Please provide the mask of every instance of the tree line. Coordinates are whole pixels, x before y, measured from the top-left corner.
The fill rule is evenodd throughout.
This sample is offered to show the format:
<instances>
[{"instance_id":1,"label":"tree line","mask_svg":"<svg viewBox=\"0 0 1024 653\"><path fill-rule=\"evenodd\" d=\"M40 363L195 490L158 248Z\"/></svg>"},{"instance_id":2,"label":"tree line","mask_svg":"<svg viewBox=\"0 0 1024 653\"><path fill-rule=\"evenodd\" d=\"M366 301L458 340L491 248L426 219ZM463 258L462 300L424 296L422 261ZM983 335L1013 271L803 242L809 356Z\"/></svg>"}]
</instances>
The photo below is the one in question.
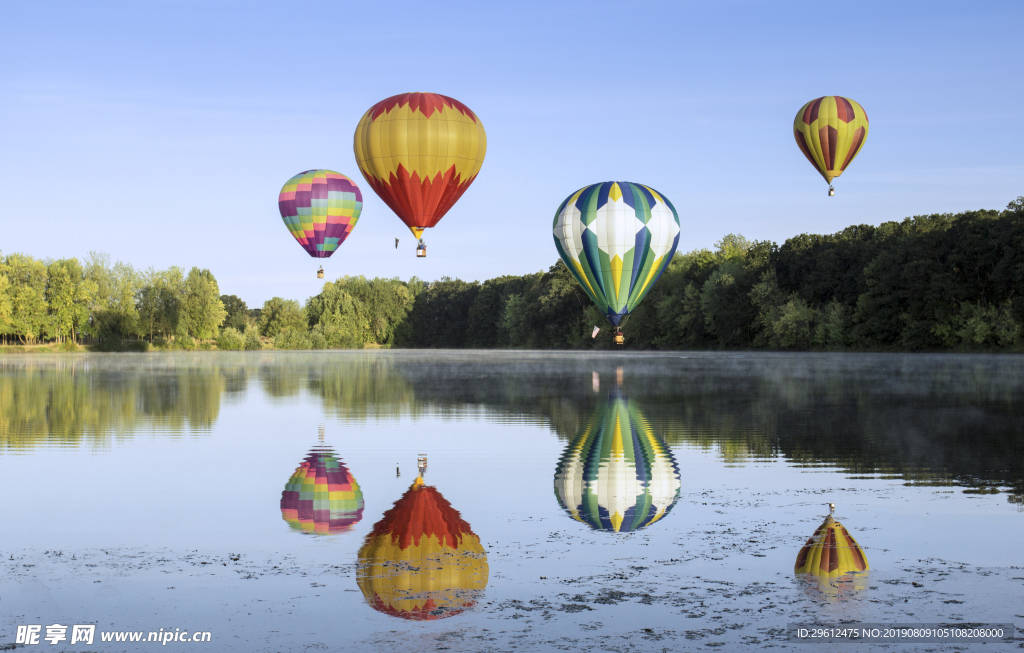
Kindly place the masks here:
<instances>
[{"instance_id":1,"label":"tree line","mask_svg":"<svg viewBox=\"0 0 1024 653\"><path fill-rule=\"evenodd\" d=\"M1024 302L1017 292L1024 284L1024 196L1001 211L986 210L917 216L876 226L856 225L830 235L801 234L780 244L729 234L711 248L676 254L655 287L622 326L628 347L644 349L741 349L918 351L963 350L1015 351L1021 349ZM304 302L276 297L251 310L237 295L222 295L209 269L139 270L94 253L85 260L40 261L19 253L0 257L0 332L6 342L29 344L45 341L73 344L83 340L100 349L161 347L239 349L313 349L366 347L596 349L613 347L607 322L560 261L543 272L471 282L445 277L437 281L347 277L325 283L320 293ZM591 338L593 326L603 327L597 338Z\"/></svg>"}]
</instances>

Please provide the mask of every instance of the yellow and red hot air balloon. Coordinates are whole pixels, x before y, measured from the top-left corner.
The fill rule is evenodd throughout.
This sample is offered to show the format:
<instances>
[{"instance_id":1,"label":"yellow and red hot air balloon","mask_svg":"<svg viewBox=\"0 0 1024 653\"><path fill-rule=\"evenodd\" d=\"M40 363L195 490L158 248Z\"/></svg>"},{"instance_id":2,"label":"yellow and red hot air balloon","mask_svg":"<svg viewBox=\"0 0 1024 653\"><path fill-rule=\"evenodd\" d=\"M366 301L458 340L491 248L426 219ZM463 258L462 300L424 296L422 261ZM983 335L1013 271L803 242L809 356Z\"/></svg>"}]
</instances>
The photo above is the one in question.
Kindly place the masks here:
<instances>
[{"instance_id":1,"label":"yellow and red hot air balloon","mask_svg":"<svg viewBox=\"0 0 1024 653\"><path fill-rule=\"evenodd\" d=\"M380 612L405 619L419 621L440 619L456 615L473 606L487 585L489 571L486 554L478 536L435 488L425 485L421 475L375 526L358 553L357 583L367 603Z\"/></svg>"},{"instance_id":2,"label":"yellow and red hot air balloon","mask_svg":"<svg viewBox=\"0 0 1024 653\"><path fill-rule=\"evenodd\" d=\"M371 188L399 217L419 240L417 256L425 256L426 251L422 238L424 229L434 227L474 181L481 168L486 151L486 135L479 117L464 104L450 97L433 93L405 93L390 97L375 104L363 115L355 130L353 147L358 167Z\"/></svg>"},{"instance_id":3,"label":"yellow and red hot air balloon","mask_svg":"<svg viewBox=\"0 0 1024 653\"><path fill-rule=\"evenodd\" d=\"M805 156L829 184L829 196L834 195L832 180L840 176L862 149L869 131L869 121L864 109L856 101L838 96L824 96L806 103L798 112L794 121L794 134L797 144Z\"/></svg>"},{"instance_id":4,"label":"yellow and red hot air balloon","mask_svg":"<svg viewBox=\"0 0 1024 653\"><path fill-rule=\"evenodd\" d=\"M832 596L861 589L864 584L857 582L860 572L869 571L869 564L862 548L844 526L833 518L831 512L834 508L834 504L830 504L830 513L805 544L799 553L795 565L795 572L806 580L815 581L819 589Z\"/></svg>"}]
</instances>

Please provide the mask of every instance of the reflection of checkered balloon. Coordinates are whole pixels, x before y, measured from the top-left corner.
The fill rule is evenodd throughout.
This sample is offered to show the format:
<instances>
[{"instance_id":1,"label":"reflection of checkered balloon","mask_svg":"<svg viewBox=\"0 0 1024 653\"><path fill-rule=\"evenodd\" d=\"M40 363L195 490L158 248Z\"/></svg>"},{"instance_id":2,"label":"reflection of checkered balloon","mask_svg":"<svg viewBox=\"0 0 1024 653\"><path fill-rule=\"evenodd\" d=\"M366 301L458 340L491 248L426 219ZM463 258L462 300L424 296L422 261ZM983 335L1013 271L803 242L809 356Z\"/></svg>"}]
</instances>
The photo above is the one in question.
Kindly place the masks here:
<instances>
[{"instance_id":1,"label":"reflection of checkered balloon","mask_svg":"<svg viewBox=\"0 0 1024 653\"><path fill-rule=\"evenodd\" d=\"M289 480L282 494L280 505L282 516L293 529L310 533L322 534L344 532L349 530L361 520L364 507L363 494L353 476L331 449L327 447L316 447L307 456Z\"/></svg>"},{"instance_id":2,"label":"reflection of checkered balloon","mask_svg":"<svg viewBox=\"0 0 1024 653\"><path fill-rule=\"evenodd\" d=\"M317 169L299 173L286 182L279 196L279 209L284 222L293 236L313 258L328 258L344 242L353 229L361 213L362 197L358 186L346 176L329 170Z\"/></svg>"}]
</instances>

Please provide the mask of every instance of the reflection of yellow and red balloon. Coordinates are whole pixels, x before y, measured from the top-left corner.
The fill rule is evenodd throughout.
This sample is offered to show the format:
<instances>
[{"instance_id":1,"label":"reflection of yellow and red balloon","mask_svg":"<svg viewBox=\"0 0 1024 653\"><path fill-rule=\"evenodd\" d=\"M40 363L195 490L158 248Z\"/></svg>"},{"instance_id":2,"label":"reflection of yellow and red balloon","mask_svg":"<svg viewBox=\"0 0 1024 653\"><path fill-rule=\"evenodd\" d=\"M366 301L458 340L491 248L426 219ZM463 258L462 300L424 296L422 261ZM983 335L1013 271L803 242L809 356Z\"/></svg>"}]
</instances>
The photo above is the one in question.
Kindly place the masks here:
<instances>
[{"instance_id":1,"label":"reflection of yellow and red balloon","mask_svg":"<svg viewBox=\"0 0 1024 653\"><path fill-rule=\"evenodd\" d=\"M426 486L420 476L375 526L358 553L359 566L357 581L367 603L380 612L406 619L419 621L440 619L456 615L473 606L487 585L489 572L487 557L479 538L451 505L434 487Z\"/></svg>"},{"instance_id":2,"label":"reflection of yellow and red balloon","mask_svg":"<svg viewBox=\"0 0 1024 653\"><path fill-rule=\"evenodd\" d=\"M364 506L363 496L358 484L347 468L329 447L319 446L313 449L295 471L287 483L280 502L282 517L293 529L309 533L324 534L346 532L361 520Z\"/></svg>"},{"instance_id":3,"label":"reflection of yellow and red balloon","mask_svg":"<svg viewBox=\"0 0 1024 653\"><path fill-rule=\"evenodd\" d=\"M830 514L807 541L799 553L795 565L795 572L806 581L816 582L818 589L831 596L852 592L863 588L862 573L869 570L869 564L863 550L846 528Z\"/></svg>"}]
</instances>

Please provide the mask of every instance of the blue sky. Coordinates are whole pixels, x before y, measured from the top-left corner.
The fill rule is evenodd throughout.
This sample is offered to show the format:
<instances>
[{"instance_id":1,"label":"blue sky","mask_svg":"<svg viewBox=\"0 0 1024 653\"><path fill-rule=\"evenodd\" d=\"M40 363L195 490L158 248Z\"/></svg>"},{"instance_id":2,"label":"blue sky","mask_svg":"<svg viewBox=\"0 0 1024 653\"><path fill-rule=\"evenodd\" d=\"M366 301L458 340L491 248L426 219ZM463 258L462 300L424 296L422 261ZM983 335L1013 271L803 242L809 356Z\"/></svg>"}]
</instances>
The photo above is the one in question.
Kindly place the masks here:
<instances>
[{"instance_id":1,"label":"blue sky","mask_svg":"<svg viewBox=\"0 0 1024 653\"><path fill-rule=\"evenodd\" d=\"M800 232L829 233L857 223L874 224L920 214L1003 207L1024 191L1024 48L1019 47L1024 2L783 3L718 1L702 3L517 2L253 3L172 1L7 3L0 28L0 189L4 198L0 250L56 258L100 251L139 267L210 267L225 293L238 295L254 306L275 295L303 300L319 291L315 262L289 236L275 205L282 183L304 169L327 167L354 178L364 191L365 209L351 237L325 265L329 278L345 275L480 279L545 269L557 259L551 234L553 212L567 195L586 184L613 179L646 183L668 196L681 213L681 251L710 246L727 232L780 242ZM488 135L488 152L479 178L437 228L427 232L430 257L414 259L412 235L361 179L352 154L352 133L361 114L379 99L406 91L431 91L456 97L480 115ZM792 141L792 119L802 103L825 94L845 95L864 105L872 130L862 152L836 184L835 198Z\"/></svg>"}]
</instances>

